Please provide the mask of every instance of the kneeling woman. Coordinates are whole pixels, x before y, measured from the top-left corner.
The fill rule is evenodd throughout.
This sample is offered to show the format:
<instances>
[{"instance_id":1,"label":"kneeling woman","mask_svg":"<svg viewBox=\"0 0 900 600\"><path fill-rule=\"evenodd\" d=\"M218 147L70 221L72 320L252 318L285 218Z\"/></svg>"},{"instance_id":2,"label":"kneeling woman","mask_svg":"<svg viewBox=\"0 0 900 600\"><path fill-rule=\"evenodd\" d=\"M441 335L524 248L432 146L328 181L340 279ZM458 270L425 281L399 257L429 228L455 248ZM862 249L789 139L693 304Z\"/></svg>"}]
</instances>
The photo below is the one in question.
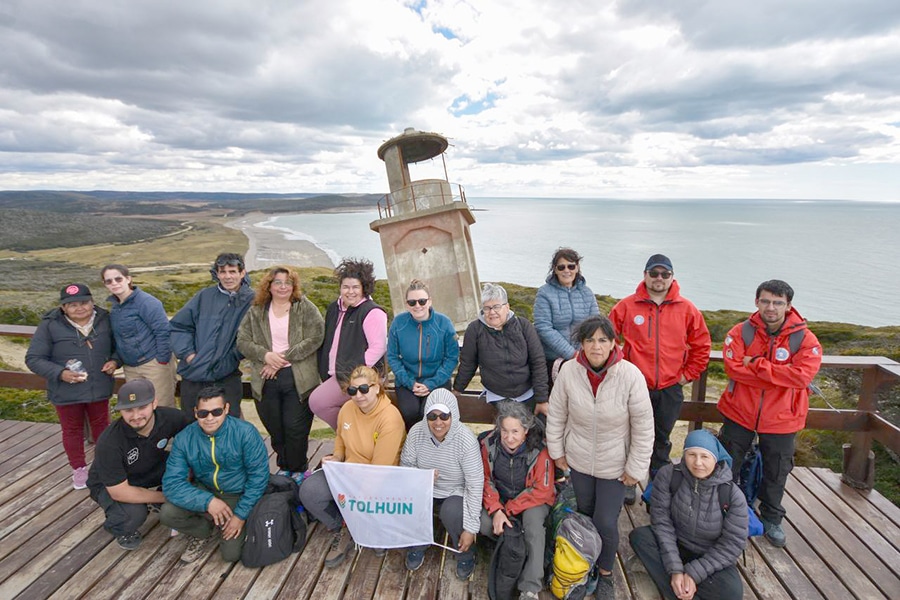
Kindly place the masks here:
<instances>
[{"instance_id":1,"label":"kneeling woman","mask_svg":"<svg viewBox=\"0 0 900 600\"><path fill-rule=\"evenodd\" d=\"M731 457L714 436L704 430L696 430L687 435L682 463L663 466L654 480L651 495L651 525L635 529L630 536L631 545L665 598L683 600L692 598L729 600L742 598L742 583L735 564L746 544L748 525L747 501L737 486L730 484L732 478ZM730 505L724 516L717 488L723 484L730 486ZM682 481L676 485L672 484L673 477Z\"/></svg>"},{"instance_id":2,"label":"kneeling woman","mask_svg":"<svg viewBox=\"0 0 900 600\"><path fill-rule=\"evenodd\" d=\"M346 392L351 400L342 406L338 415L333 455L322 457L322 462L335 461L362 464L397 466L405 434L403 419L384 391L382 379L374 368L360 365L351 372ZM318 470L302 482L299 493L300 502L311 515L325 526L333 536L329 550L325 558L325 567L336 567L352 554L354 542L342 519L341 512L334 501L323 470Z\"/></svg>"},{"instance_id":3,"label":"kneeling woman","mask_svg":"<svg viewBox=\"0 0 900 600\"><path fill-rule=\"evenodd\" d=\"M496 404L498 411L494 431L482 440L481 449L484 472L483 510L481 516L481 533L492 538L499 536L505 527L511 526L510 518L519 518L524 532L528 554L518 585L521 599L538 598L542 586L545 539L544 523L555 500L555 467L543 442L543 425L522 403L502 401Z\"/></svg>"},{"instance_id":4,"label":"kneeling woman","mask_svg":"<svg viewBox=\"0 0 900 600\"><path fill-rule=\"evenodd\" d=\"M478 442L473 433L461 422L456 397L448 389L438 388L430 393L425 401L424 410L425 418L412 427L401 454L401 466L414 468L435 470L434 497L434 508L439 511L440 519L450 536L453 546L458 549L456 573L458 578L464 580L471 576L475 565L474 542L478 532L482 497L483 475ZM427 546L412 548L407 552L406 565L409 570L417 570L423 563Z\"/></svg>"}]
</instances>

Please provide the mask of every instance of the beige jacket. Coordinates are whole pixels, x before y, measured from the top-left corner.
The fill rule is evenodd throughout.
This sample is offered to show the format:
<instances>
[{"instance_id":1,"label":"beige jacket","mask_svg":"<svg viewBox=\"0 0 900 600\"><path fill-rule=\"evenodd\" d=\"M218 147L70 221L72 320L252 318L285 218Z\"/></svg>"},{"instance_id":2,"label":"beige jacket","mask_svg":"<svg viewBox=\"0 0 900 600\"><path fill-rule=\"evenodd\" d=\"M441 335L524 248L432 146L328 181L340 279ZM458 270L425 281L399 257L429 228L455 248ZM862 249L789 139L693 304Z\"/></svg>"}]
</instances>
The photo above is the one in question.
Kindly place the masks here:
<instances>
[{"instance_id":1,"label":"beige jacket","mask_svg":"<svg viewBox=\"0 0 900 600\"><path fill-rule=\"evenodd\" d=\"M303 295L300 300L292 304L289 315L288 340L290 346L284 358L290 362L296 388L298 393L302 398L320 383L317 367L317 351L324 338L324 319L316 306ZM273 349L268 316L268 306L253 305L246 313L240 325L237 337L237 349L251 362L251 387L254 398L260 400L262 396L263 381L260 372L265 363L265 354Z\"/></svg>"},{"instance_id":2,"label":"beige jacket","mask_svg":"<svg viewBox=\"0 0 900 600\"><path fill-rule=\"evenodd\" d=\"M592 394L586 368L573 359L563 364L550 396L546 435L549 454L554 460L564 455L571 469L602 479L616 479L627 472L632 478L643 479L648 472L654 437L653 414L645 379L639 369L629 362L623 360L612 366L598 388L596 398Z\"/></svg>"}]
</instances>

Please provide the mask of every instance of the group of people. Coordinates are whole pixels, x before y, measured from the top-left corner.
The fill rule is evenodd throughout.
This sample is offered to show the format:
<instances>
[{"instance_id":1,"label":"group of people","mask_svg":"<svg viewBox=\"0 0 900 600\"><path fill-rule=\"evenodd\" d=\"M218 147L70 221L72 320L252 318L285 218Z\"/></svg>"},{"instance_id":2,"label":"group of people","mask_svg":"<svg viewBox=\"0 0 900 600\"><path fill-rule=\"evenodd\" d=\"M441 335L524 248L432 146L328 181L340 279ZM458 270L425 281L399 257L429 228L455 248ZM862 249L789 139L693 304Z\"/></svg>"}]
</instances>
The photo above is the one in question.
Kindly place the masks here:
<instances>
[{"instance_id":1,"label":"group of people","mask_svg":"<svg viewBox=\"0 0 900 600\"><path fill-rule=\"evenodd\" d=\"M709 359L711 336L699 310L681 294L670 259L660 253L649 257L636 290L603 316L581 272L582 257L569 247L554 252L546 282L536 293L533 322L513 312L503 286L484 284L480 316L467 326L461 348L451 320L434 309L428 284L413 279L406 292L407 311L391 321L372 298L376 278L370 261L346 259L335 269L340 294L323 315L302 293L296 270L281 265L267 271L253 291L240 254L219 254L211 270L215 284L198 292L170 321L158 299L136 287L124 265L108 265L100 274L110 294L110 311L96 305L86 284L70 284L60 291L60 306L42 320L26 356L27 366L48 379L48 394L57 411L76 489L86 487L107 513L106 527L124 548L136 548L147 511L158 507L161 521L191 537L183 559L196 559L218 535L225 560L237 560L246 517L268 482L268 464L261 436L240 417L242 357L249 361L251 389L261 421L270 435L280 473L300 482L300 501L333 534L325 566L341 564L355 547L322 473L308 474L307 443L314 415L336 430L334 453L327 460L435 469L435 509L458 551L457 574L465 579L474 571L474 536L497 537L517 519L524 531L530 555L518 584L522 598L536 597L542 588L545 519L555 500L556 475L567 477L574 489L578 512L590 516L604 543L595 567L598 598L613 597L612 571L618 542L617 519L623 503L632 503L640 480L672 481L672 470L708 491L698 497L657 484L653 490L652 530L633 532L631 543L666 597L739 597L741 580L734 573L709 586L715 574L733 565L741 546L733 537L741 524L714 514L716 481L737 478L745 453L757 437L765 465L758 506L767 539L775 546L785 545L781 499L793 461L794 437L805 425L809 385L821 361L821 346L792 304L793 290L782 280L765 281L756 291L757 312L729 332L722 351L729 384L718 405L725 421L717 439L705 432L691 432L680 464L672 465L670 436L683 402L682 386L700 377ZM461 422L457 400L478 371L485 401L495 407L495 429L478 440ZM123 418L107 429L114 370L122 365L126 379L116 406ZM85 419L99 444L88 475L83 440ZM415 571L424 561L424 547L407 550L406 567ZM386 366L394 373L396 406L385 393ZM174 408L175 360L181 380L181 412Z\"/></svg>"}]
</instances>

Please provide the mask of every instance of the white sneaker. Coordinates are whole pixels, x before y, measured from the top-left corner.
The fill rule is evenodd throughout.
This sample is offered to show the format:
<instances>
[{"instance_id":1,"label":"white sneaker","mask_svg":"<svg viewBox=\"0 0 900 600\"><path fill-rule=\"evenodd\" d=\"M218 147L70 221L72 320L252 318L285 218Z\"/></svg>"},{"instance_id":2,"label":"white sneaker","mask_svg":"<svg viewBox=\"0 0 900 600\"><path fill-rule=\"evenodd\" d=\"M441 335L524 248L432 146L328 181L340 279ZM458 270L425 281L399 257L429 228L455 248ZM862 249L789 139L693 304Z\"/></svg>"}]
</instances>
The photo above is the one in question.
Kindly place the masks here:
<instances>
[{"instance_id":1,"label":"white sneaker","mask_svg":"<svg viewBox=\"0 0 900 600\"><path fill-rule=\"evenodd\" d=\"M79 468L73 469L72 476L73 484L73 488L77 490L85 489L87 487L86 484L88 477L88 472L87 467L83 467Z\"/></svg>"}]
</instances>

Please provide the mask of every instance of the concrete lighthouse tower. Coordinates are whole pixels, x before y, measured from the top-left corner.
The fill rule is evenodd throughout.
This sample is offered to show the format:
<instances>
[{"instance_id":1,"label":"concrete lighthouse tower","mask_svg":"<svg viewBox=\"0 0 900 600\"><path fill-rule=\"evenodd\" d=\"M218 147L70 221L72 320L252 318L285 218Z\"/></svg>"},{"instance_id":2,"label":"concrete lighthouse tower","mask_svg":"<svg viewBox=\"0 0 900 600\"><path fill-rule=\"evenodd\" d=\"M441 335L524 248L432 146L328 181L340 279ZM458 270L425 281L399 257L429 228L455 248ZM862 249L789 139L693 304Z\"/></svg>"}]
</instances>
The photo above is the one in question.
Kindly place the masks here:
<instances>
[{"instance_id":1,"label":"concrete lighthouse tower","mask_svg":"<svg viewBox=\"0 0 900 600\"><path fill-rule=\"evenodd\" d=\"M394 314L398 314L405 310L406 289L413 277L424 281L431 289L434 308L448 316L458 331L462 331L480 310L480 291L469 226L476 221L466 202L463 188L448 181L443 153L448 147L448 140L440 134L407 128L403 133L387 141L378 148L378 157L385 161L390 191L379 203L379 219L370 224L371 229L379 233L387 272ZM444 168L444 179L410 180L409 165L437 157L441 156Z\"/></svg>"}]
</instances>

